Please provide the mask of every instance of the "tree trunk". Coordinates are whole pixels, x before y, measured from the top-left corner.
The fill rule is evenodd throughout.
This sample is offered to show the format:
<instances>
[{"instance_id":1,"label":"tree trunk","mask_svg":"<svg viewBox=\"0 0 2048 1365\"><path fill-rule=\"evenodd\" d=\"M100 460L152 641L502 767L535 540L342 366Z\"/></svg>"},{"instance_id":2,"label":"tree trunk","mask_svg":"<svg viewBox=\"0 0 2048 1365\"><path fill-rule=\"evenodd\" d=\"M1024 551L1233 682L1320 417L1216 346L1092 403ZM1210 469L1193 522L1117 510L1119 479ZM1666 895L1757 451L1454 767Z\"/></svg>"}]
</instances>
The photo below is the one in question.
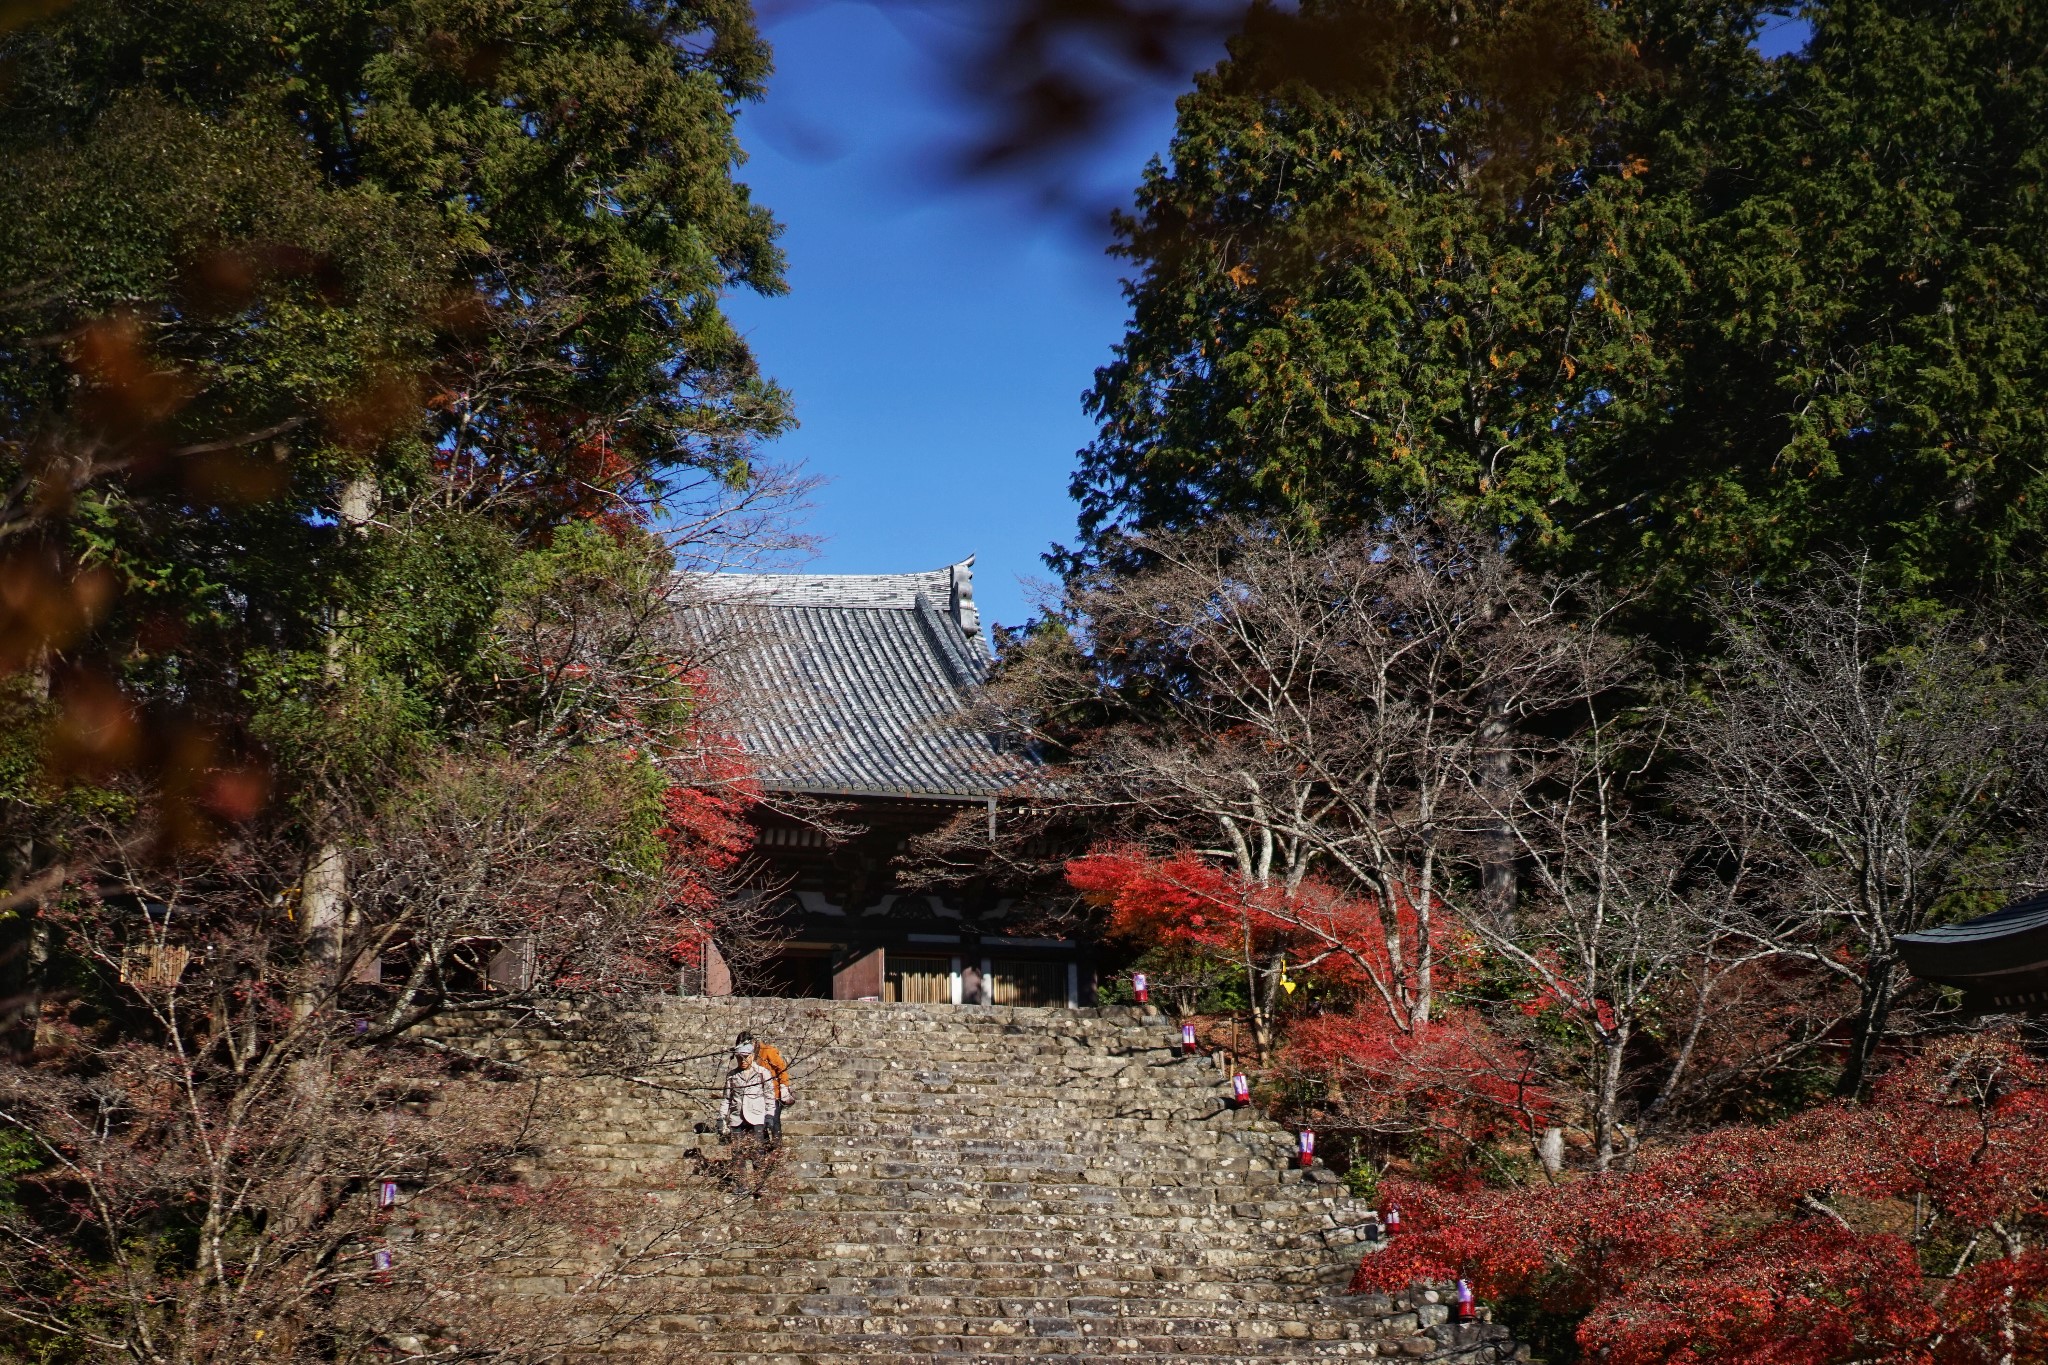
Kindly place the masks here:
<instances>
[{"instance_id":1,"label":"tree trunk","mask_svg":"<svg viewBox=\"0 0 2048 1365\"><path fill-rule=\"evenodd\" d=\"M22 969L22 991L19 1012L10 1030L24 1025L32 1047L40 1047L49 1040L44 1019L44 1000L52 972L52 935L49 922L44 916L41 896L23 908L28 922ZM16 843L9 880L26 889L36 873L38 850L34 837L25 835ZM52 690L48 649L40 649L26 672L27 689L32 701L47 704Z\"/></svg>"},{"instance_id":2,"label":"tree trunk","mask_svg":"<svg viewBox=\"0 0 2048 1365\"><path fill-rule=\"evenodd\" d=\"M322 992L339 984L331 981L341 950L346 927L347 873L346 853L339 843L323 838L311 851L300 882L298 925L308 965L313 969L295 1006L302 1019L315 1008ZM336 517L350 535L363 536L379 500L379 485L373 478L359 477L347 481L340 490ZM338 681L342 678L345 614L338 614L326 642L328 678Z\"/></svg>"},{"instance_id":3,"label":"tree trunk","mask_svg":"<svg viewBox=\"0 0 2048 1365\"><path fill-rule=\"evenodd\" d=\"M373 477L359 477L347 481L341 489L337 506L337 519L352 532L362 533L374 515L380 494L379 484Z\"/></svg>"},{"instance_id":4,"label":"tree trunk","mask_svg":"<svg viewBox=\"0 0 2048 1365\"><path fill-rule=\"evenodd\" d=\"M1416 955L1413 1000L1409 1021L1411 1029L1419 1035L1425 1031L1432 1018L1434 987L1434 952L1432 916L1434 893L1433 849L1424 853L1424 864L1419 885L1419 894L1413 907L1416 926Z\"/></svg>"},{"instance_id":5,"label":"tree trunk","mask_svg":"<svg viewBox=\"0 0 2048 1365\"><path fill-rule=\"evenodd\" d=\"M1601 1041L1605 1052L1596 1082L1593 1119L1595 1171L1604 1172L1612 1167L1616 1151L1616 1112L1629 1030L1624 1027L1611 1032Z\"/></svg>"},{"instance_id":6,"label":"tree trunk","mask_svg":"<svg viewBox=\"0 0 2048 1365\"><path fill-rule=\"evenodd\" d=\"M1514 930L1519 888L1517 847L1512 826L1504 816L1493 821L1483 840L1481 859L1481 903L1485 911L1493 915L1509 934ZM1513 778L1513 766L1506 738L1510 725L1504 706L1496 699L1489 702L1487 716L1480 728L1479 740L1487 755L1480 767L1482 784L1489 789L1489 804L1498 811L1511 808L1506 796Z\"/></svg>"},{"instance_id":7,"label":"tree trunk","mask_svg":"<svg viewBox=\"0 0 2048 1365\"><path fill-rule=\"evenodd\" d=\"M298 925L308 965L314 970L300 997L298 1009L301 1018L310 1013L329 984L341 951L347 887L347 855L339 843L323 840L312 850L302 876L298 908Z\"/></svg>"},{"instance_id":8,"label":"tree trunk","mask_svg":"<svg viewBox=\"0 0 2048 1365\"><path fill-rule=\"evenodd\" d=\"M1274 1038L1272 1022L1278 999L1282 958L1275 957L1262 964L1249 963L1250 988L1248 995L1254 1045L1259 1063L1264 1066L1269 1060Z\"/></svg>"},{"instance_id":9,"label":"tree trunk","mask_svg":"<svg viewBox=\"0 0 2048 1365\"><path fill-rule=\"evenodd\" d=\"M1875 958L1866 972L1847 1061L1836 1088L1837 1096L1844 1098L1859 1098L1867 1086L1871 1062L1884 1035L1895 990L1896 959L1890 956Z\"/></svg>"},{"instance_id":10,"label":"tree trunk","mask_svg":"<svg viewBox=\"0 0 2048 1365\"><path fill-rule=\"evenodd\" d=\"M52 936L49 924L38 907L28 932L26 963L28 982L24 1012L32 1047L39 1048L55 1041L45 1017L45 992L52 974Z\"/></svg>"}]
</instances>

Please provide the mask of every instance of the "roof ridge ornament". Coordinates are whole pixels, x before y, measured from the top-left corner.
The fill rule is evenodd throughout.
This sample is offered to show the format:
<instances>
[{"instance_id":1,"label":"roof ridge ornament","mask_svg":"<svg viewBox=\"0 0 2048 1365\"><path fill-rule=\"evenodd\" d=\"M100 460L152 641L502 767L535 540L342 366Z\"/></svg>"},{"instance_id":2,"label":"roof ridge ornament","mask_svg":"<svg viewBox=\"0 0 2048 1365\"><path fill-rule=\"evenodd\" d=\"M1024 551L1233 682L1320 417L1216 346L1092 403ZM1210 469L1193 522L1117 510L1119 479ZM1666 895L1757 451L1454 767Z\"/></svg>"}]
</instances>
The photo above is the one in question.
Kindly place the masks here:
<instances>
[{"instance_id":1,"label":"roof ridge ornament","mask_svg":"<svg viewBox=\"0 0 2048 1365\"><path fill-rule=\"evenodd\" d=\"M948 610L961 629L971 637L978 639L980 634L979 612L973 597L973 567L977 556L971 552L965 559L948 567L951 577L951 599Z\"/></svg>"}]
</instances>

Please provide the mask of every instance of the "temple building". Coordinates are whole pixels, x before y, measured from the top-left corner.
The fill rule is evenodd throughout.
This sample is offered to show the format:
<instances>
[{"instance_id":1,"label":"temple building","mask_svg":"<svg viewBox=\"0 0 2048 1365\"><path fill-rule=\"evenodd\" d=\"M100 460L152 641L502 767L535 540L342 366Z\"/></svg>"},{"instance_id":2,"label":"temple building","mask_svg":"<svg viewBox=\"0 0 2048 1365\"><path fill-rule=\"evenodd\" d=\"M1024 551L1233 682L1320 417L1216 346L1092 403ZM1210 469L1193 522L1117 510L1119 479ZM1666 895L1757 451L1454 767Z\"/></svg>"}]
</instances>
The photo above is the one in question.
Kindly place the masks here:
<instances>
[{"instance_id":1,"label":"temple building","mask_svg":"<svg viewBox=\"0 0 2048 1365\"><path fill-rule=\"evenodd\" d=\"M1963 1009L1973 1013L2048 1013L2048 893L2037 893L1977 919L1899 936L1895 939L1907 968L1917 977L1963 990Z\"/></svg>"},{"instance_id":2,"label":"temple building","mask_svg":"<svg viewBox=\"0 0 2048 1365\"><path fill-rule=\"evenodd\" d=\"M975 724L969 704L992 662L972 595L972 558L934 571L889 575L713 574L688 579L681 611L710 654L710 672L766 797L755 813L763 884L774 893L778 940L767 960L748 970L713 962L704 990L897 1002L1075 1005L1092 1002L1093 978L1079 944L1030 932L1028 909L998 885L972 884L935 894L904 886L895 864L910 839L966 812L999 819L999 799L1030 761Z\"/></svg>"}]
</instances>

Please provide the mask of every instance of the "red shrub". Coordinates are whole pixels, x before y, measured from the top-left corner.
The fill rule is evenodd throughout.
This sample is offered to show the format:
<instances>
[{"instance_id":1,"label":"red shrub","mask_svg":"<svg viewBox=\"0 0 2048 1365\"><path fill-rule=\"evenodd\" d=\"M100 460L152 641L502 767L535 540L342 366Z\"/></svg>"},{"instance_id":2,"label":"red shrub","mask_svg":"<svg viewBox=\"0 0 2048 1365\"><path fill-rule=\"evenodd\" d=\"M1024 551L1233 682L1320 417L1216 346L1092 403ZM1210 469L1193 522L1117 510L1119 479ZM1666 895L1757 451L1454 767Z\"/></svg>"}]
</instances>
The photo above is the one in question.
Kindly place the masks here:
<instances>
[{"instance_id":1,"label":"red shrub","mask_svg":"<svg viewBox=\"0 0 2048 1365\"><path fill-rule=\"evenodd\" d=\"M1343 1096L1341 1111L1346 1122L1393 1133L1418 1129L1471 1142L1485 1142L1509 1133L1523 1134L1541 1126L1552 1106L1549 1098L1535 1082L1532 1059L1525 1050L1498 1037L1476 1014L1460 1010L1439 1015L1422 1029L1396 1028L1379 1009L1362 1008L1301 1019L1292 1024L1280 1061L1284 1068L1325 1078Z\"/></svg>"},{"instance_id":2,"label":"red shrub","mask_svg":"<svg viewBox=\"0 0 2048 1365\"><path fill-rule=\"evenodd\" d=\"M1578 1342L1606 1365L1697 1365L1725 1361L1818 1365L1853 1361L1926 1363L2039 1360L2048 1346L2048 1259L2030 1245L2048 1205L2048 1071L2009 1042L1969 1038L1900 1065L1866 1104L1830 1104L1770 1128L1730 1127L1640 1161L1630 1170L1520 1190L1452 1192L1417 1182L1390 1182L1387 1195L1401 1204L1408 1230L1392 1248L1363 1261L1354 1288L1390 1288L1425 1278L1465 1275L1487 1296L1530 1295L1550 1310L1583 1313Z\"/></svg>"}]
</instances>

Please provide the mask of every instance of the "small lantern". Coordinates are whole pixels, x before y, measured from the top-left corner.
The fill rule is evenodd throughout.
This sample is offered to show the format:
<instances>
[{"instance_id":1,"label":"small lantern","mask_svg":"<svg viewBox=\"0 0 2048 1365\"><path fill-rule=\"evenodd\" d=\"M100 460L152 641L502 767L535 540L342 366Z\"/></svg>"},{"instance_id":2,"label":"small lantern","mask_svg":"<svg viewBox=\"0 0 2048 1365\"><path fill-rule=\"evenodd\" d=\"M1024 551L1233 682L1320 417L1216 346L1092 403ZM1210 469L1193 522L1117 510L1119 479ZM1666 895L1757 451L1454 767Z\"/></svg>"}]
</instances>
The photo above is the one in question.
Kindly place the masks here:
<instances>
[{"instance_id":1,"label":"small lantern","mask_svg":"<svg viewBox=\"0 0 2048 1365\"><path fill-rule=\"evenodd\" d=\"M1197 1049L1197 1034L1195 1025L1191 1022L1182 1024L1182 1044L1185 1055L1193 1055Z\"/></svg>"},{"instance_id":2,"label":"small lantern","mask_svg":"<svg viewBox=\"0 0 2048 1365\"><path fill-rule=\"evenodd\" d=\"M380 1183L378 1198L378 1207L386 1209L394 1207L398 1201L398 1182L386 1180Z\"/></svg>"},{"instance_id":3,"label":"small lantern","mask_svg":"<svg viewBox=\"0 0 2048 1365\"><path fill-rule=\"evenodd\" d=\"M1135 972L1132 978L1133 989L1136 1001L1141 1004L1148 1003L1148 979L1146 974L1142 972Z\"/></svg>"},{"instance_id":4,"label":"small lantern","mask_svg":"<svg viewBox=\"0 0 2048 1365\"><path fill-rule=\"evenodd\" d=\"M1387 1234L1391 1235L1399 1231L1401 1226L1401 1216L1398 1206L1390 1205L1384 1223Z\"/></svg>"},{"instance_id":5,"label":"small lantern","mask_svg":"<svg viewBox=\"0 0 2048 1365\"><path fill-rule=\"evenodd\" d=\"M1459 1321L1471 1321L1476 1313L1473 1290L1468 1280L1461 1278L1456 1281L1454 1316Z\"/></svg>"},{"instance_id":6,"label":"small lantern","mask_svg":"<svg viewBox=\"0 0 2048 1365\"><path fill-rule=\"evenodd\" d=\"M380 1281L388 1282L393 1262L392 1252L386 1248L379 1248L373 1252L373 1267Z\"/></svg>"},{"instance_id":7,"label":"small lantern","mask_svg":"<svg viewBox=\"0 0 2048 1365\"><path fill-rule=\"evenodd\" d=\"M1315 1136L1312 1129L1304 1128L1298 1133L1298 1147L1299 1163L1304 1169L1312 1164L1314 1157Z\"/></svg>"},{"instance_id":8,"label":"small lantern","mask_svg":"<svg viewBox=\"0 0 2048 1365\"><path fill-rule=\"evenodd\" d=\"M1248 1078L1242 1073L1238 1073L1233 1076L1232 1087L1234 1103L1240 1107L1248 1106L1250 1102L1250 1088Z\"/></svg>"}]
</instances>

